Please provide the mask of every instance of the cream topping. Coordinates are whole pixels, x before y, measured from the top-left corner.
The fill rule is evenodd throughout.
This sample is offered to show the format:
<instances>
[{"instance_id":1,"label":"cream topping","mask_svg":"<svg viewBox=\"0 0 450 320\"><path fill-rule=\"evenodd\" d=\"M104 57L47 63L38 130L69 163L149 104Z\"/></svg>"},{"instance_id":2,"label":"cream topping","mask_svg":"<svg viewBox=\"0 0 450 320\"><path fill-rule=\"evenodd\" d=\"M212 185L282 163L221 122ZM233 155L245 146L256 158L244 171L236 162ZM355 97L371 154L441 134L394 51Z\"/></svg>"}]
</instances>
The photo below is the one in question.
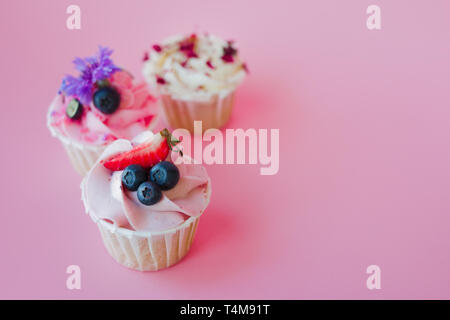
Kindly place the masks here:
<instances>
[{"instance_id":1,"label":"cream topping","mask_svg":"<svg viewBox=\"0 0 450 320\"><path fill-rule=\"evenodd\" d=\"M131 150L135 144L147 141L154 135L150 132L143 132L132 142L122 139L117 140L109 145L96 163L83 180L81 185L82 191L82 199L86 210L94 220L103 219L111 222L117 226L138 231L163 231L176 227L190 217L197 217L202 214L209 202L208 188L209 178L204 167L197 164L181 164L177 165L180 172L180 179L178 183L173 189L163 192L163 198L156 204L149 206L144 205L137 200L136 192L127 191L122 185L121 179L122 171L110 171L99 162L119 153Z\"/></svg>"},{"instance_id":2,"label":"cream topping","mask_svg":"<svg viewBox=\"0 0 450 320\"><path fill-rule=\"evenodd\" d=\"M234 90L244 79L246 72L246 67L235 51L231 54L227 54L227 49L235 50L232 43L223 40L215 36L206 34L188 37L176 36L169 38L160 45L155 46L148 56L148 60L144 64L143 73L148 83L159 90L160 94L168 94L175 98L183 100L190 100L195 99L206 100L215 95L224 97Z\"/></svg>"}]
</instances>

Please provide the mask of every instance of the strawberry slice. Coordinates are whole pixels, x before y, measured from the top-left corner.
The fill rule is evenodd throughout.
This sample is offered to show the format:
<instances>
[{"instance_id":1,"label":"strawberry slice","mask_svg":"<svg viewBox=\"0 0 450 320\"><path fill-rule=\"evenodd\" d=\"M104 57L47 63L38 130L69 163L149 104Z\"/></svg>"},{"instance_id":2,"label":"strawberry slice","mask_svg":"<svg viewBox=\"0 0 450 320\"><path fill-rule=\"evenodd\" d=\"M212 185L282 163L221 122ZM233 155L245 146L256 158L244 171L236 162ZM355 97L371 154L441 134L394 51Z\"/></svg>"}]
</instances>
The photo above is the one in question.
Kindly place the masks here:
<instances>
[{"instance_id":1,"label":"strawberry slice","mask_svg":"<svg viewBox=\"0 0 450 320\"><path fill-rule=\"evenodd\" d=\"M139 145L129 151L115 155L106 160L102 160L101 163L108 169L115 171L124 170L128 165L137 164L145 168L149 168L160 162L165 160L167 157L170 149L167 138L158 133L153 138L150 142Z\"/></svg>"}]
</instances>

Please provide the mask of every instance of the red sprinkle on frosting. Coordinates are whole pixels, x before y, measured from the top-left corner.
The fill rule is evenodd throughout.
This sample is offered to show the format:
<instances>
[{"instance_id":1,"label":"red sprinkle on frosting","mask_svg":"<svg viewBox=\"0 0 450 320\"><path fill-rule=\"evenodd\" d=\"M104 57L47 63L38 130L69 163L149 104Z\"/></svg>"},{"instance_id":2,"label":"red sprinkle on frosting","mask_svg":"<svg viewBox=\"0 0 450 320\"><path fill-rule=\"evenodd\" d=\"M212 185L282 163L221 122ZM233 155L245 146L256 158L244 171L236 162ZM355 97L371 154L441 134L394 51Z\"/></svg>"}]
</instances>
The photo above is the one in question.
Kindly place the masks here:
<instances>
[{"instance_id":1,"label":"red sprinkle on frosting","mask_svg":"<svg viewBox=\"0 0 450 320\"><path fill-rule=\"evenodd\" d=\"M155 51L159 53L160 51L161 53L162 49L160 45L155 44L155 45L152 46L152 47Z\"/></svg>"},{"instance_id":2,"label":"red sprinkle on frosting","mask_svg":"<svg viewBox=\"0 0 450 320\"><path fill-rule=\"evenodd\" d=\"M234 58L233 58L237 53L237 48L236 50L233 46L233 42L232 41L228 41L228 46L223 48L223 53L222 57L221 57L223 61L227 63L231 63L234 62Z\"/></svg>"},{"instance_id":3,"label":"red sprinkle on frosting","mask_svg":"<svg viewBox=\"0 0 450 320\"><path fill-rule=\"evenodd\" d=\"M209 59L206 63L207 66L212 69L215 69L210 60Z\"/></svg>"},{"instance_id":4,"label":"red sprinkle on frosting","mask_svg":"<svg viewBox=\"0 0 450 320\"><path fill-rule=\"evenodd\" d=\"M143 58L143 60L144 62L149 60L149 56L148 52L145 52Z\"/></svg>"},{"instance_id":5,"label":"red sprinkle on frosting","mask_svg":"<svg viewBox=\"0 0 450 320\"><path fill-rule=\"evenodd\" d=\"M195 45L197 40L197 36L194 34L192 34L192 35L179 43L179 50L183 52L187 57L188 58L197 58L198 56L195 51Z\"/></svg>"},{"instance_id":6,"label":"red sprinkle on frosting","mask_svg":"<svg viewBox=\"0 0 450 320\"><path fill-rule=\"evenodd\" d=\"M223 55L222 58L223 61L227 63L233 63L234 61L234 60L233 56L229 55Z\"/></svg>"},{"instance_id":7,"label":"red sprinkle on frosting","mask_svg":"<svg viewBox=\"0 0 450 320\"><path fill-rule=\"evenodd\" d=\"M162 85L166 84L166 83L165 79L159 76L156 76L157 80L156 78L157 83Z\"/></svg>"}]
</instances>

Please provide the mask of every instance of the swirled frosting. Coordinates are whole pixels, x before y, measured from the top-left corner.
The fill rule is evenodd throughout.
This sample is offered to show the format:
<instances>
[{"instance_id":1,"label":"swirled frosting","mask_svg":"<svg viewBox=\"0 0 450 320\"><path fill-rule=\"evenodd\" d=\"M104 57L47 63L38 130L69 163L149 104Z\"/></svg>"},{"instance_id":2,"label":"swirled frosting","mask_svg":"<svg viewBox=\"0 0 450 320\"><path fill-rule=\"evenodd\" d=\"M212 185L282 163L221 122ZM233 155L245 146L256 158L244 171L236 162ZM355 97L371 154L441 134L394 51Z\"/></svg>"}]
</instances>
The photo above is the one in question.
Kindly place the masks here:
<instances>
[{"instance_id":1,"label":"swirled frosting","mask_svg":"<svg viewBox=\"0 0 450 320\"><path fill-rule=\"evenodd\" d=\"M132 76L127 71L115 71L108 80L112 86L116 88L120 95L120 104L118 110L112 114L107 115L101 112L94 106L92 100L84 109L81 119L77 120L72 120L66 116L66 108L72 97L66 96L63 92L57 95L51 104L47 118L47 124L53 135L56 135L73 143L78 143L84 145L105 145L110 142L119 139L131 139L143 131L146 130L155 118L158 110L156 100L149 92L145 83L133 84Z\"/></svg>"},{"instance_id":2,"label":"swirled frosting","mask_svg":"<svg viewBox=\"0 0 450 320\"><path fill-rule=\"evenodd\" d=\"M144 58L144 64L143 73L147 81L161 93L170 95L174 98L184 100L208 100L214 95L224 97L234 90L242 81L246 73L246 65L240 60L232 41L226 41L212 35L206 34L198 35L194 34L188 37L184 37L179 35L168 38L161 45L154 45L152 49Z\"/></svg>"},{"instance_id":3,"label":"swirled frosting","mask_svg":"<svg viewBox=\"0 0 450 320\"><path fill-rule=\"evenodd\" d=\"M208 205L209 199L208 189L209 178L204 167L196 164L177 164L180 174L180 180L174 188L163 192L163 198L156 204L149 206L144 205L137 200L136 192L127 191L122 185L121 179L122 171L110 171L103 166L100 161L119 153L131 150L134 145L148 141L154 135L148 131L137 136L132 142L122 139L115 141L108 146L95 165L85 177L81 185L82 191L82 199L86 210L94 220L103 219L112 223L116 226L137 231L149 231L154 232L168 230L181 224L190 217L197 217L201 215Z\"/></svg>"}]
</instances>

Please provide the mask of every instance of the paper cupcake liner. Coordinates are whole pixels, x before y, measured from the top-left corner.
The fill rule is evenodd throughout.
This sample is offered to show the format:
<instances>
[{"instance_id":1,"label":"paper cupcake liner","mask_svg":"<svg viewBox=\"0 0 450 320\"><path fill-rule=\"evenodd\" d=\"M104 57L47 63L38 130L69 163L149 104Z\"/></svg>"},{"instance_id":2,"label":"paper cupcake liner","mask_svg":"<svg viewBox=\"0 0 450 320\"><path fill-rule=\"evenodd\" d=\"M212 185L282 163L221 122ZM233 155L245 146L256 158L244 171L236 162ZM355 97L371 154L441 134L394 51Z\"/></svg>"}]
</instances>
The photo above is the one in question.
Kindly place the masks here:
<instances>
[{"instance_id":1,"label":"paper cupcake liner","mask_svg":"<svg viewBox=\"0 0 450 320\"><path fill-rule=\"evenodd\" d=\"M82 176L86 174L95 163L106 147L107 146L101 146L88 148L84 148L77 145L74 145L63 140L60 140L64 147L67 153L71 163L75 170Z\"/></svg>"},{"instance_id":2,"label":"paper cupcake liner","mask_svg":"<svg viewBox=\"0 0 450 320\"><path fill-rule=\"evenodd\" d=\"M177 227L162 231L136 231L120 227L110 222L100 218L93 212L88 209L86 194L86 177L81 181L82 199L87 213L96 224L100 232L103 241L108 253L119 263L129 268L144 271L155 271L172 266L178 262L189 252L199 221L201 215L194 217L190 217ZM212 190L211 181L208 177L205 193L206 202L205 206L205 210L209 203Z\"/></svg>"},{"instance_id":3,"label":"paper cupcake liner","mask_svg":"<svg viewBox=\"0 0 450 320\"><path fill-rule=\"evenodd\" d=\"M94 219L91 214L99 229L105 246L109 254L119 263L129 268L141 271L155 271L169 267L180 261L190 250L200 218L200 216L188 218L185 222L177 227L165 231L155 232L136 231L118 227L102 219ZM211 195L211 181L208 180L206 191L207 203L209 203Z\"/></svg>"},{"instance_id":4,"label":"paper cupcake liner","mask_svg":"<svg viewBox=\"0 0 450 320\"><path fill-rule=\"evenodd\" d=\"M199 221L200 217L194 218L192 217L187 220L178 228L165 232L154 234L149 233L145 235L122 228L118 228L114 229L114 225L103 220L99 220L97 224L99 229L105 246L109 254L119 263L129 268L144 271L155 271L172 266L181 260L189 252Z\"/></svg>"},{"instance_id":5,"label":"paper cupcake liner","mask_svg":"<svg viewBox=\"0 0 450 320\"><path fill-rule=\"evenodd\" d=\"M222 98L218 95L214 96L208 101L186 101L172 98L170 95L162 95L160 100L163 112L168 123L173 128L185 128L192 132L194 128L194 121L202 121L202 129L204 131L210 128L215 128L219 129L225 125L229 119L231 114L234 100L234 91Z\"/></svg>"}]
</instances>

